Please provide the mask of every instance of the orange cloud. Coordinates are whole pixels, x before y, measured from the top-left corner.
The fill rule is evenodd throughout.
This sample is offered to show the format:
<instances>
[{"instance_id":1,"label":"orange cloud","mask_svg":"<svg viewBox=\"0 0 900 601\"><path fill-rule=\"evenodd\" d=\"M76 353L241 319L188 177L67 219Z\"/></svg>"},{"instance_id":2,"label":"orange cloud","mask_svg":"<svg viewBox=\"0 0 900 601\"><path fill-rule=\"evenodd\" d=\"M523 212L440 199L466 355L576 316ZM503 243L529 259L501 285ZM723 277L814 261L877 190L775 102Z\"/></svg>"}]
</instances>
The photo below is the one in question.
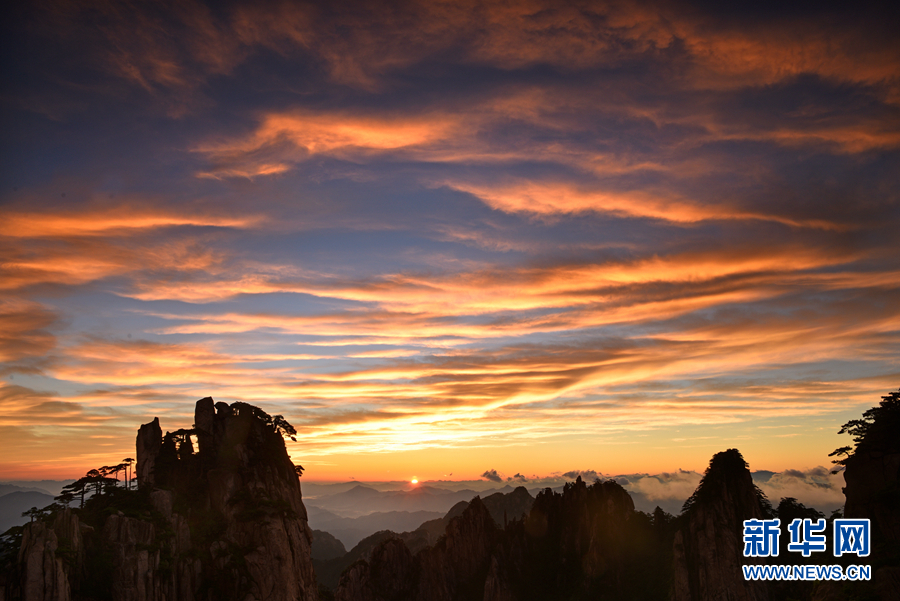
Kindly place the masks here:
<instances>
[{"instance_id":1,"label":"orange cloud","mask_svg":"<svg viewBox=\"0 0 900 601\"><path fill-rule=\"evenodd\" d=\"M210 171L198 173L199 177L249 177L278 174L290 169L285 160L295 163L311 155L325 154L338 157L356 159L388 151L403 151L430 146L447 140L459 127L457 118L445 114L411 117L372 116L368 117L350 113L309 113L294 111L286 113L272 113L265 116L255 131L246 138L197 146L195 150L209 157L216 167Z\"/></svg>"},{"instance_id":2,"label":"orange cloud","mask_svg":"<svg viewBox=\"0 0 900 601\"><path fill-rule=\"evenodd\" d=\"M153 210L125 205L118 205L107 208L90 208L81 212L40 213L11 210L0 212L0 246L6 258L0 268L0 290L12 292L43 283L79 285L100 281L107 277L134 274L143 270L160 269L209 274L222 270L223 255L192 239L156 237L166 228L185 226L245 229L259 226L265 220L260 217L227 217L211 215L191 215L175 211Z\"/></svg>"},{"instance_id":3,"label":"orange cloud","mask_svg":"<svg viewBox=\"0 0 900 601\"><path fill-rule=\"evenodd\" d=\"M0 365L0 376L12 373L39 373L50 361L56 346L56 338L51 329L59 319L59 314L36 302L12 299L0 299Z\"/></svg>"},{"instance_id":4,"label":"orange cloud","mask_svg":"<svg viewBox=\"0 0 900 601\"><path fill-rule=\"evenodd\" d=\"M847 226L819 219L792 219L777 215L750 211L726 204L712 205L681 198L671 192L665 196L643 190L616 192L586 190L570 183L524 181L503 185L475 185L467 183L447 181L446 186L474 195L493 208L507 212L519 212L546 215L592 211L632 217L659 219L676 223L690 224L708 220L749 220L770 221L798 227L808 227L835 230L846 229Z\"/></svg>"},{"instance_id":5,"label":"orange cloud","mask_svg":"<svg viewBox=\"0 0 900 601\"><path fill-rule=\"evenodd\" d=\"M197 173L202 178L254 177L285 173L315 156L325 156L364 165L377 160L414 161L421 167L415 176L424 186L447 188L471 194L489 206L500 211L546 216L592 211L628 217L657 219L687 225L713 220L769 221L794 227L841 230L853 225L812 216L793 216L751 207L737 196L712 199L692 197L690 190L706 190L709 180L736 176L731 158L685 153L712 144L735 141L764 141L781 146L824 149L834 153L859 153L893 148L900 144L900 125L886 128L885 120L856 115L803 119L782 118L759 124L749 117L736 119L724 109L705 103L690 107L634 106L626 93L608 98L600 91L590 91L570 97L563 92L530 88L507 91L466 106L431 108L401 115L379 114L360 115L347 111L284 111L267 113L251 134L199 145L194 149L209 158L211 168ZM653 152L610 151L586 145L560 143L557 138L578 135L592 116L631 120L655 131L671 128L682 132L679 137L655 141ZM428 170L460 165L496 165L495 174L529 161L552 166L561 174L526 177L502 175L478 176L463 171L435 174ZM512 122L521 125L522 133L513 140L492 134ZM646 177L659 182L649 186L641 182ZM378 171L364 176L378 180ZM548 142L546 131L554 132Z\"/></svg>"},{"instance_id":6,"label":"orange cloud","mask_svg":"<svg viewBox=\"0 0 900 601\"><path fill-rule=\"evenodd\" d=\"M15 238L56 238L124 234L132 234L136 230L146 230L158 228L181 226L205 226L243 228L258 225L262 219L260 216L236 218L211 215L195 215L181 214L177 212L124 205L119 205L106 208L91 209L68 213L62 212L47 213L15 211L4 211L0 223L0 236Z\"/></svg>"},{"instance_id":7,"label":"orange cloud","mask_svg":"<svg viewBox=\"0 0 900 601\"><path fill-rule=\"evenodd\" d=\"M244 129L208 134L209 119L194 120L169 147L195 150L174 177L151 185L208 192L194 201L184 192L115 204L50 200L41 192L0 210L0 375L16 379L0 381L0 472L110 463L106 451L131 455L134 427L156 414L187 426L192 402L203 396L255 402L284 414L304 432L297 448L309 459L426 449L558 449L562 437L580 454L585 441L684 426L712 427L794 416L816 425L895 386L900 273L887 240L893 196L887 179L859 185L900 142L896 119L898 46L880 34L832 23L826 17L733 23L730 18L658 4L396 2L324 9L289 3L236 6L215 12L193 1L159 11L66 7L65 19L103 16L88 44L77 27L56 23L65 48L87 47L86 62L103 66L176 117L216 102L224 115L239 116ZM239 95L210 97L240 65L278 87L284 74L267 62L275 53L309 77L309 88L283 86L263 102ZM349 175L354 183L402 181L427 201L458 202L451 210L398 215L365 186L328 187L327 180ZM850 169L823 202L808 185L831 164ZM750 101L808 87L814 99L785 109ZM395 100L422 79L424 70L449 89ZM114 161L96 168L148 189L155 172L119 173ZM393 237L370 258L371 238L350 255L360 231ZM448 83L475 66L474 87L451 91ZM55 455L77 437L91 442L62 462ZM805 169L779 171L786 155L799 155ZM828 99L851 88L850 108ZM99 93L128 98L113 84ZM206 181L180 181L186 170ZM326 210L330 194L347 194ZM700 439L672 434L678 444ZM259 214L239 208L252 200Z\"/></svg>"},{"instance_id":8,"label":"orange cloud","mask_svg":"<svg viewBox=\"0 0 900 601\"><path fill-rule=\"evenodd\" d=\"M264 163L239 169L220 169L215 171L205 172L197 172L197 177L209 179L222 179L236 177L250 179L260 176L276 175L287 172L292 168L288 165L283 163L276 163L272 164Z\"/></svg>"},{"instance_id":9,"label":"orange cloud","mask_svg":"<svg viewBox=\"0 0 900 601\"><path fill-rule=\"evenodd\" d=\"M668 3L563 3L544 1L514 2L439 2L426 0L401 4L383 3L325 11L310 5L280 2L236 6L216 16L200 2L183 2L168 8L168 20L147 10L118 10L114 3L91 8L104 16L98 21L94 12L47 10L48 18L90 18L102 41L100 55L113 72L149 91L195 89L212 74L230 73L262 46L288 57L314 56L324 64L332 81L369 90L380 90L389 75L451 52L463 63L492 65L509 71L545 64L569 71L616 66L642 59L677 61L679 70L664 73L680 86L717 89L769 84L802 74L815 74L828 79L888 86L894 102L898 101L896 67L900 62L900 48L876 27L855 27L824 12L772 22L764 19L730 19ZM176 100L190 105L189 96Z\"/></svg>"},{"instance_id":10,"label":"orange cloud","mask_svg":"<svg viewBox=\"0 0 900 601\"><path fill-rule=\"evenodd\" d=\"M716 87L723 85L764 85L802 74L815 73L824 78L872 84L889 84L896 92L897 78L894 66L900 63L900 47L896 44L883 44L861 30L841 24L800 18L776 24L764 23L749 27L741 26L721 27L710 21L692 22L686 18L679 19L676 27L701 68L707 70L708 76L698 75L698 84Z\"/></svg>"}]
</instances>

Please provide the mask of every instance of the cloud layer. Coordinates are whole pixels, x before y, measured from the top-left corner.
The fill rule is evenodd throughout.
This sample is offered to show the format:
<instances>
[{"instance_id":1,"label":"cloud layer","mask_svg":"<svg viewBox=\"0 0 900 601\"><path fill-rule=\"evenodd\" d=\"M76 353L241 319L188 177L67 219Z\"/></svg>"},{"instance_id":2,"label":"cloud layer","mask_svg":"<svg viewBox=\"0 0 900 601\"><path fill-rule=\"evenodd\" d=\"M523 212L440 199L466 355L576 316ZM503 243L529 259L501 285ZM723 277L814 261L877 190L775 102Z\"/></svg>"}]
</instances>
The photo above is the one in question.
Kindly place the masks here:
<instances>
[{"instance_id":1,"label":"cloud layer","mask_svg":"<svg viewBox=\"0 0 900 601\"><path fill-rule=\"evenodd\" d=\"M9 47L33 48L4 75L9 125L0 180L0 365L4 474L58 469L67 436L95 435L87 455L66 459L78 472L106 451L127 454L133 428L157 414L179 428L200 396L260 403L288 417L303 434L291 451L320 479L379 469L361 457L412 454L419 475L445 452L468 453L467 466L434 465L434 477L453 469L463 477L501 478L524 483L510 448L541 462L535 469L550 472L586 453L622 473L703 467L711 454L743 439L775 470L820 463L841 441L833 435L839 425L898 385L900 269L895 242L900 213L900 49L891 18L872 9L806 12L766 9L738 12L678 3L532 3L234 3L221 8L191 1L141 8L116 1L76 6L52 2L25 8L3 29ZM624 453L638 438L662 460ZM652 499L658 480L644 478L638 491ZM675 475L666 487L691 486L692 479ZM783 475L772 490L799 486Z\"/></svg>"}]
</instances>

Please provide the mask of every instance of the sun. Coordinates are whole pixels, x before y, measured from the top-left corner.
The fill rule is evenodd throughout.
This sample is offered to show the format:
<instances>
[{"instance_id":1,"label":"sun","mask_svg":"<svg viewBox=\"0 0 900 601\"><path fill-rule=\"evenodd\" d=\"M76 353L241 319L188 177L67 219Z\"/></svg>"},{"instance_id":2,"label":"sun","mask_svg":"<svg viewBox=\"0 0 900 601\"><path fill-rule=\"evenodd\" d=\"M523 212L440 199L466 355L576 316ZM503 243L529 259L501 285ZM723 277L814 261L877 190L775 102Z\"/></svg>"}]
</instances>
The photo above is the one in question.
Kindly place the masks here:
<instances>
[{"instance_id":1,"label":"sun","mask_svg":"<svg viewBox=\"0 0 900 601\"><path fill-rule=\"evenodd\" d=\"M418 479L414 477L411 481L411 484L416 485L414 484L418 484Z\"/></svg>"}]
</instances>

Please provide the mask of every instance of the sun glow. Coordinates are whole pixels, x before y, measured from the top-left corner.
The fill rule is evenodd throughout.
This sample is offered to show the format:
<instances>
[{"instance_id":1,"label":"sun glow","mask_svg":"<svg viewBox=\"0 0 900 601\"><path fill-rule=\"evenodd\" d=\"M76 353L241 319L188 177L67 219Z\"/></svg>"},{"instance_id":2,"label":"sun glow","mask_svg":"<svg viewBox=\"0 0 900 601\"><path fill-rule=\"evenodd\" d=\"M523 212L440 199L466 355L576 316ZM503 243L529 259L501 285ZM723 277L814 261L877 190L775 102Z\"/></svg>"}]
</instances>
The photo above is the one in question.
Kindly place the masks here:
<instances>
[{"instance_id":1,"label":"sun glow","mask_svg":"<svg viewBox=\"0 0 900 601\"><path fill-rule=\"evenodd\" d=\"M418 479L414 477L411 481L411 484L415 485L418 484Z\"/></svg>"}]
</instances>

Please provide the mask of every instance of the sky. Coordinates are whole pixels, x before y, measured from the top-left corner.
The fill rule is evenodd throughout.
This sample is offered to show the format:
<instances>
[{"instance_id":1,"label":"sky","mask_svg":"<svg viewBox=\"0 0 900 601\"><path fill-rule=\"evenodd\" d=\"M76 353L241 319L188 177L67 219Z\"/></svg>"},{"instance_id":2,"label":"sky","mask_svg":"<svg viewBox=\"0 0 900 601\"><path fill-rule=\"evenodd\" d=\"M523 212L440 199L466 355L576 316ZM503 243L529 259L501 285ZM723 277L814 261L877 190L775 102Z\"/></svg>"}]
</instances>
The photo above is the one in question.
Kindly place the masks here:
<instances>
[{"instance_id":1,"label":"sky","mask_svg":"<svg viewBox=\"0 0 900 601\"><path fill-rule=\"evenodd\" d=\"M580 471L608 474L702 473L713 453L735 447L755 470L820 475L831 451L850 442L836 431L900 385L900 46L898 13L857 4L786 7L780 3L578 2L141 2L48 0L11 7L0 22L3 67L0 157L0 480L80 477L86 470L133 456L136 429L158 415L165 431L190 426L196 399L249 402L288 419L299 433L287 449L310 480L534 480Z\"/></svg>"}]
</instances>

